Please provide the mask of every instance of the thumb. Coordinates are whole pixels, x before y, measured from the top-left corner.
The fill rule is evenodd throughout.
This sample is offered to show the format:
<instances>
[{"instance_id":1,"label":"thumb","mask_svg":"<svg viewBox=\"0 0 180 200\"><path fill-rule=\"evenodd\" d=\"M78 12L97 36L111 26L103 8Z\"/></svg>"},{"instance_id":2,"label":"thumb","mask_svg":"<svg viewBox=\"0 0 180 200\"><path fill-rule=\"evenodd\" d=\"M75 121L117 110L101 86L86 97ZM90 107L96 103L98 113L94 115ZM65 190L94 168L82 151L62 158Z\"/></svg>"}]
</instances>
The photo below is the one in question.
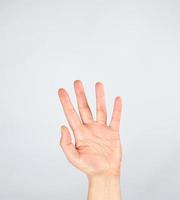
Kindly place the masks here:
<instances>
[{"instance_id":1,"label":"thumb","mask_svg":"<svg viewBox=\"0 0 180 200\"><path fill-rule=\"evenodd\" d=\"M78 164L79 154L79 153L75 147L75 146L71 141L71 136L69 131L67 127L63 125L62 127L61 125L61 134L60 145L66 157L73 165L77 165Z\"/></svg>"}]
</instances>

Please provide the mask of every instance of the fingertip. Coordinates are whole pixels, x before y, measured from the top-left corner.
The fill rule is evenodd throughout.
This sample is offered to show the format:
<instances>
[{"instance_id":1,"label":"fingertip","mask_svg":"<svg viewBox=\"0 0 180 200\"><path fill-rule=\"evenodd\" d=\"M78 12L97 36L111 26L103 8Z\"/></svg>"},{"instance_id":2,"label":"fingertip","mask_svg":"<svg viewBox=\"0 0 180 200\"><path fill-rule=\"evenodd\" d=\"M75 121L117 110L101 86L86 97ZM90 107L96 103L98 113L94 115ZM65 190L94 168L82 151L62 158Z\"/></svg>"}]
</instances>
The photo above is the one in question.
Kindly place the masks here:
<instances>
[{"instance_id":1,"label":"fingertip","mask_svg":"<svg viewBox=\"0 0 180 200\"><path fill-rule=\"evenodd\" d=\"M58 91L59 96L61 96L65 94L65 89L63 88L59 88Z\"/></svg>"},{"instance_id":2,"label":"fingertip","mask_svg":"<svg viewBox=\"0 0 180 200\"><path fill-rule=\"evenodd\" d=\"M61 126L61 131L63 132L66 128L66 126L64 125Z\"/></svg>"},{"instance_id":3,"label":"fingertip","mask_svg":"<svg viewBox=\"0 0 180 200\"><path fill-rule=\"evenodd\" d=\"M61 134L61 142L63 142L65 132L67 131L67 127L65 125L61 125L61 132L60 130Z\"/></svg>"},{"instance_id":4,"label":"fingertip","mask_svg":"<svg viewBox=\"0 0 180 200\"><path fill-rule=\"evenodd\" d=\"M95 83L95 87L98 87L96 88L101 87L103 86L103 83L99 81Z\"/></svg>"},{"instance_id":5,"label":"fingertip","mask_svg":"<svg viewBox=\"0 0 180 200\"><path fill-rule=\"evenodd\" d=\"M77 79L78 80L74 80L74 86L81 84L83 82L81 80Z\"/></svg>"},{"instance_id":6,"label":"fingertip","mask_svg":"<svg viewBox=\"0 0 180 200\"><path fill-rule=\"evenodd\" d=\"M96 97L103 97L105 95L104 92L104 86L102 82L96 82L95 87L95 88Z\"/></svg>"},{"instance_id":7,"label":"fingertip","mask_svg":"<svg viewBox=\"0 0 180 200\"><path fill-rule=\"evenodd\" d=\"M83 85L81 80L75 80L74 83L74 89L76 94L77 94L81 93L84 89Z\"/></svg>"},{"instance_id":8,"label":"fingertip","mask_svg":"<svg viewBox=\"0 0 180 200\"><path fill-rule=\"evenodd\" d=\"M122 99L121 96L116 96L116 100L119 101L123 100Z\"/></svg>"},{"instance_id":9,"label":"fingertip","mask_svg":"<svg viewBox=\"0 0 180 200\"><path fill-rule=\"evenodd\" d=\"M121 104L122 104L122 97L120 96L116 96L115 101Z\"/></svg>"}]
</instances>

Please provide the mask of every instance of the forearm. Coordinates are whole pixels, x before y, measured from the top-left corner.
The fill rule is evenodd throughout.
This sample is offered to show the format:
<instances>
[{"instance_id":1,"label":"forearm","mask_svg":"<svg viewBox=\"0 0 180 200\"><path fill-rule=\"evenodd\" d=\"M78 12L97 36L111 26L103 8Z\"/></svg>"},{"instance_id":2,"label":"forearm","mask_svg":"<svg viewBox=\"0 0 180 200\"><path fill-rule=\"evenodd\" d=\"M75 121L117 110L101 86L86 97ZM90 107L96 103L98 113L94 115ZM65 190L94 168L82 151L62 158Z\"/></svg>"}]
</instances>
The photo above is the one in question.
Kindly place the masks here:
<instances>
[{"instance_id":1,"label":"forearm","mask_svg":"<svg viewBox=\"0 0 180 200\"><path fill-rule=\"evenodd\" d=\"M88 200L101 200L99 199L108 200L122 200L121 196L120 185L120 176L99 176L88 178L89 183L88 190Z\"/></svg>"}]
</instances>

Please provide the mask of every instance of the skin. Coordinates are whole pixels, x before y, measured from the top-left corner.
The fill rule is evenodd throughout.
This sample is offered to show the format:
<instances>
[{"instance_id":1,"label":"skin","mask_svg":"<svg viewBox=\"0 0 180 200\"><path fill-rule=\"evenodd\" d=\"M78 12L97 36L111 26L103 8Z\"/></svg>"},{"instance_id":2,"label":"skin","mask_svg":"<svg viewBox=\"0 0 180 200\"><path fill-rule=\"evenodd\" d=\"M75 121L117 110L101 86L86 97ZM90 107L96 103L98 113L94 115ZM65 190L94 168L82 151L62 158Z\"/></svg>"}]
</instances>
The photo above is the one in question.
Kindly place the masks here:
<instances>
[{"instance_id":1,"label":"skin","mask_svg":"<svg viewBox=\"0 0 180 200\"><path fill-rule=\"evenodd\" d=\"M121 200L120 183L120 176L122 156L122 148L119 131L122 107L122 101L120 96L115 97L114 102L111 119L109 124L107 124L107 112L105 98L104 85L100 82L95 83L96 105L96 119L94 119L86 97L83 84L81 80L74 80L74 89L76 96L79 114L76 111L67 92L64 88L60 88L58 91L59 98L63 108L64 113L71 129L75 140L75 144L72 143L69 127L62 125L61 128L61 132L60 145L64 153L71 164L86 174L88 179L88 200Z\"/></svg>"}]
</instances>

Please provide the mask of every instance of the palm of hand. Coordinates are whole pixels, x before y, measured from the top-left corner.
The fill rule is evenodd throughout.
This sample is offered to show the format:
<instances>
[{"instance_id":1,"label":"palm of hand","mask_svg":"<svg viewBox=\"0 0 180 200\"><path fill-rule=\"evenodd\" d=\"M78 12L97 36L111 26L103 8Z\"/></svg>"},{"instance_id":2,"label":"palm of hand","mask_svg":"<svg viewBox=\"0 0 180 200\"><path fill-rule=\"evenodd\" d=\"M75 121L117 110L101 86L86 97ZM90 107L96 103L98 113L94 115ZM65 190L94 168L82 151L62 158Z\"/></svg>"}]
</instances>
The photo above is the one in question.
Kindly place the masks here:
<instances>
[{"instance_id":1,"label":"palm of hand","mask_svg":"<svg viewBox=\"0 0 180 200\"><path fill-rule=\"evenodd\" d=\"M106 113L105 100L103 86L100 82L96 84L97 119L98 120L94 121L89 107L87 101L81 81L75 81L74 83L75 89L79 110L81 116L82 122L80 120L73 106L67 93L64 89L60 89L59 92L60 99L63 106L64 112L71 127L75 138L75 145L71 142L71 138L70 133L67 127L62 126L62 134L60 144L69 161L75 166L88 175L105 174L119 174L121 160L122 158L122 152L120 139L119 132L119 126L121 110L121 102L119 96L115 99L113 112L111 121L109 127L106 123Z\"/></svg>"},{"instance_id":2,"label":"palm of hand","mask_svg":"<svg viewBox=\"0 0 180 200\"><path fill-rule=\"evenodd\" d=\"M79 158L77 167L89 174L102 173L106 172L113 173L119 173L119 170L121 158L121 147L120 140L118 132L114 131L110 128L104 125L94 122L92 124L88 125L82 125L77 132L77 136L79 133L79 138L77 138L76 147L79 153Z\"/></svg>"}]
</instances>

